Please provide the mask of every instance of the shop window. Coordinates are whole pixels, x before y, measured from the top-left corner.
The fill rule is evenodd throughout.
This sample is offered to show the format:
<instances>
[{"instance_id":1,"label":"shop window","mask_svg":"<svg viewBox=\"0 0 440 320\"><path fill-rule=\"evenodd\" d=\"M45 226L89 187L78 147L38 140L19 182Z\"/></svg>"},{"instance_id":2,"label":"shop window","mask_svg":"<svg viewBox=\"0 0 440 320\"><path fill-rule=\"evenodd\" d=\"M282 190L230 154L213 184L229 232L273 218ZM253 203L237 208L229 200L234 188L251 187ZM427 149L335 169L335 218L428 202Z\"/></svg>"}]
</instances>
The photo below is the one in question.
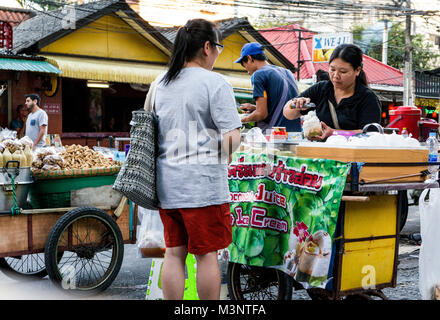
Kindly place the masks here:
<instances>
[{"instance_id":1,"label":"shop window","mask_svg":"<svg viewBox=\"0 0 440 320\"><path fill-rule=\"evenodd\" d=\"M88 88L86 80L63 79L63 132L129 132L132 111L143 108L146 92L140 90L136 90L137 86L131 86L128 84L116 83L112 83L109 88Z\"/></svg>"}]
</instances>

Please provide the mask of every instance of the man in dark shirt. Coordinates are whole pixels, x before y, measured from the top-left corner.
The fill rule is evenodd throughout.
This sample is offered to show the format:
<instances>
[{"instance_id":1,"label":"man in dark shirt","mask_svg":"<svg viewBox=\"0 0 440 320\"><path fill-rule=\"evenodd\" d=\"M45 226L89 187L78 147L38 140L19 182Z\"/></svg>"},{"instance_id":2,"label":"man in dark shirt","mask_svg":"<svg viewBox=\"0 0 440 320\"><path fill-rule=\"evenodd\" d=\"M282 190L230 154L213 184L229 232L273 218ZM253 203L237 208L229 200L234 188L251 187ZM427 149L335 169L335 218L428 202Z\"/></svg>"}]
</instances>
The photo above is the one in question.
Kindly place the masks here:
<instances>
[{"instance_id":1,"label":"man in dark shirt","mask_svg":"<svg viewBox=\"0 0 440 320\"><path fill-rule=\"evenodd\" d=\"M17 118L13 119L11 122L10 126L11 130L15 130L17 133L17 137L21 139L24 135L26 128L25 126L28 114L28 112L25 107L25 106L21 104L17 106Z\"/></svg>"},{"instance_id":2,"label":"man in dark shirt","mask_svg":"<svg viewBox=\"0 0 440 320\"><path fill-rule=\"evenodd\" d=\"M288 100L295 98L298 94L298 89L296 81L291 71L268 63L264 52L264 48L258 43L248 43L243 46L241 53L241 57L234 63L240 63L248 72L251 76L253 87L253 96L257 105L249 104L249 103L241 105L241 109L250 114L242 118L242 122L257 122L257 126L261 128L263 131L268 130L275 126L286 127L287 132L297 132L301 131L300 120L289 121L283 115L283 107Z\"/></svg>"}]
</instances>

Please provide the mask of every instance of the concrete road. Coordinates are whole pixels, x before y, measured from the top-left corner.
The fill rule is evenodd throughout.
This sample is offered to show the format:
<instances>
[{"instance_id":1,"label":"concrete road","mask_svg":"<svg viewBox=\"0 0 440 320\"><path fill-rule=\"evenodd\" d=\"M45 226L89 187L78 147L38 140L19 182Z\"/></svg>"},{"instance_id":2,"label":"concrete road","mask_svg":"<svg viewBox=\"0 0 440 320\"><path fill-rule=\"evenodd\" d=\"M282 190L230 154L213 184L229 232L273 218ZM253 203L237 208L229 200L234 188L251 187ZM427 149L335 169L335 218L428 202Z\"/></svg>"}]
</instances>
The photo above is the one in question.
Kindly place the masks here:
<instances>
[{"instance_id":1,"label":"concrete road","mask_svg":"<svg viewBox=\"0 0 440 320\"><path fill-rule=\"evenodd\" d=\"M151 259L142 259L137 257L137 250L136 245L125 245L123 263L120 271L117 277L113 283L105 292L98 296L89 299L113 299L124 300L128 299L139 300L145 300L146 290L151 262ZM383 290L386 295L391 299L404 299L415 300L420 299L420 295L418 291L418 257L419 245L406 239L402 238L400 242L399 249L398 284L397 288L391 288ZM41 280L33 281L17 281L9 278L0 271L0 299L48 299L52 300L63 299L80 299L77 297L73 297L57 290L53 286L47 276ZM418 207L411 206L410 208L407 222L401 234L406 235L420 230ZM295 299L309 299L307 294L304 291L293 294Z\"/></svg>"}]
</instances>

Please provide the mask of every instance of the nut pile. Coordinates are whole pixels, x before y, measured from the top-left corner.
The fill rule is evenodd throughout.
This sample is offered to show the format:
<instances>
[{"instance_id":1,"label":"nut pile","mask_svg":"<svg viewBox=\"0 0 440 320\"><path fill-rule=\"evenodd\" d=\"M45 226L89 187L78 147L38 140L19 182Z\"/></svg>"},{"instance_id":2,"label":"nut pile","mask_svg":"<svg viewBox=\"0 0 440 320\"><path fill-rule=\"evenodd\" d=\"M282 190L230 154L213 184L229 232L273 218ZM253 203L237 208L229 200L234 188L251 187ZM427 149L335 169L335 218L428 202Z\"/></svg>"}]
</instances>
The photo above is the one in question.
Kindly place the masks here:
<instances>
[{"instance_id":1,"label":"nut pile","mask_svg":"<svg viewBox=\"0 0 440 320\"><path fill-rule=\"evenodd\" d=\"M73 145L65 146L65 151L61 152L60 155L64 161L64 169L78 169L101 168L108 168L114 166L114 163L110 160L106 158L100 153L96 152L88 147L87 146Z\"/></svg>"},{"instance_id":2,"label":"nut pile","mask_svg":"<svg viewBox=\"0 0 440 320\"><path fill-rule=\"evenodd\" d=\"M42 148L38 150L31 170L35 175L44 171L63 170L72 170L98 168L109 168L115 165L112 161L106 158L100 153L93 150L86 146L73 145L63 147L62 151L57 152L54 148Z\"/></svg>"}]
</instances>

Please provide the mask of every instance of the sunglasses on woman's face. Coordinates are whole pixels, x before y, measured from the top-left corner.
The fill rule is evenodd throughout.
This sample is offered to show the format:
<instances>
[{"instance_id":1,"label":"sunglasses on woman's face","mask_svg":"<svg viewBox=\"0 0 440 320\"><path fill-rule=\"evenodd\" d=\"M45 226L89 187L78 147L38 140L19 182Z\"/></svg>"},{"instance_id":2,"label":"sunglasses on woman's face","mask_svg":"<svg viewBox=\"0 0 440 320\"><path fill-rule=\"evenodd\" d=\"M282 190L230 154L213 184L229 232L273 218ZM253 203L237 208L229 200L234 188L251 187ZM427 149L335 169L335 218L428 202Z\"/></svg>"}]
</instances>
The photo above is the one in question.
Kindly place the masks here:
<instances>
[{"instance_id":1,"label":"sunglasses on woman's face","mask_svg":"<svg viewBox=\"0 0 440 320\"><path fill-rule=\"evenodd\" d=\"M213 43L217 48L219 54L221 54L222 50L223 52L224 46L218 43L214 42Z\"/></svg>"}]
</instances>

